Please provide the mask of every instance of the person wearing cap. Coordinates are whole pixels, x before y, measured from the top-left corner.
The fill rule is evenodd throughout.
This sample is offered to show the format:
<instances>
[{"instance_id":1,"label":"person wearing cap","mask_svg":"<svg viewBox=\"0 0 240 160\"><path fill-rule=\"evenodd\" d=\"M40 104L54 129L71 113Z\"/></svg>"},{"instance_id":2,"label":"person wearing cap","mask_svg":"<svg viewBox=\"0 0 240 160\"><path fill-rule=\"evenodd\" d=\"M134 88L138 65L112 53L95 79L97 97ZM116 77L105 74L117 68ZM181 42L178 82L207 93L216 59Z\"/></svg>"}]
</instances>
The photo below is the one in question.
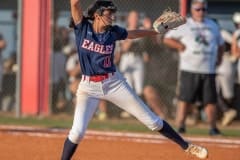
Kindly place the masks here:
<instances>
[{"instance_id":1,"label":"person wearing cap","mask_svg":"<svg viewBox=\"0 0 240 160\"><path fill-rule=\"evenodd\" d=\"M238 76L237 80L239 81L237 81L240 85L240 64L239 60L240 56L240 12L235 12L233 15L233 21L236 28L236 29L233 34L232 40L232 44L231 49L232 55L237 62L237 68Z\"/></svg>"},{"instance_id":2,"label":"person wearing cap","mask_svg":"<svg viewBox=\"0 0 240 160\"><path fill-rule=\"evenodd\" d=\"M232 39L231 52L233 59L234 63L235 61L236 66L235 66L236 68L235 69L237 73L236 83L239 85L240 83L240 59L239 61L240 57L240 13L239 11L234 13L232 19L234 23L236 29L233 33Z\"/></svg>"},{"instance_id":3,"label":"person wearing cap","mask_svg":"<svg viewBox=\"0 0 240 160\"><path fill-rule=\"evenodd\" d=\"M228 31L222 28L221 29L221 34L224 40L225 44L224 55L223 55L221 64L217 67L216 83L217 93L217 106L221 112L222 114L221 121L221 125L224 126L230 125L237 115L237 111L234 102L235 92L234 94L235 76L236 78L235 69L235 64L236 58L231 53L232 35L233 34ZM217 19L216 22L218 22Z\"/></svg>"},{"instance_id":4,"label":"person wearing cap","mask_svg":"<svg viewBox=\"0 0 240 160\"><path fill-rule=\"evenodd\" d=\"M176 143L184 151L196 157L203 159L208 158L208 152L206 148L186 141L164 120L154 113L150 109L137 95L122 76L122 74L117 71L114 62L114 52L116 41L128 39L134 39L146 36L151 36L159 34L159 33L153 30L138 29L128 30L117 25L112 25L117 8L112 1L100 0L96 1L89 7L87 16L83 15L80 0L70 0L72 20L71 26L74 30L76 40L77 52L82 73L82 77L77 89L76 98L77 96L72 127L64 143L61 160L70 160L84 136L88 125L96 110L100 100L106 100L111 102L122 109L125 110L134 116L151 130L156 131Z\"/></svg>"},{"instance_id":5,"label":"person wearing cap","mask_svg":"<svg viewBox=\"0 0 240 160\"><path fill-rule=\"evenodd\" d=\"M179 86L178 105L176 119L177 124L179 133L186 133L186 128L185 123L188 111L196 101L196 100L200 100L203 104L209 126L209 135L219 135L221 134L216 124L216 104L217 98L215 78L216 72L216 65L219 65L221 62L221 57L223 53L224 47L224 42L221 36L220 32L219 27L213 20L206 17L207 11L207 2L204 0L192 0L190 8L191 12L191 16L187 18L187 22L183 25L174 30L169 31L164 38L164 43L170 47L175 49L179 52L180 58L179 68L180 72Z\"/></svg>"}]
</instances>

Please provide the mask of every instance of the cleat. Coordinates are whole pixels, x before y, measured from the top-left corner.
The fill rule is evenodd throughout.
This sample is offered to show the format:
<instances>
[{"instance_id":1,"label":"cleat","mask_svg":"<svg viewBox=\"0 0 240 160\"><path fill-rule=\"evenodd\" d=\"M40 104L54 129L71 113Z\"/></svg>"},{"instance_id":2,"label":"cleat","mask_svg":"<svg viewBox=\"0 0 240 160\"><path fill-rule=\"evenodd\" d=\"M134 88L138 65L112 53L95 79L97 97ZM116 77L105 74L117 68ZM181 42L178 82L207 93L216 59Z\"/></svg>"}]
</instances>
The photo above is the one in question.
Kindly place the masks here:
<instances>
[{"instance_id":1,"label":"cleat","mask_svg":"<svg viewBox=\"0 0 240 160\"><path fill-rule=\"evenodd\" d=\"M193 144L189 144L188 148L184 151L186 152L197 157L201 159L204 159L208 157L208 152L206 148Z\"/></svg>"}]
</instances>

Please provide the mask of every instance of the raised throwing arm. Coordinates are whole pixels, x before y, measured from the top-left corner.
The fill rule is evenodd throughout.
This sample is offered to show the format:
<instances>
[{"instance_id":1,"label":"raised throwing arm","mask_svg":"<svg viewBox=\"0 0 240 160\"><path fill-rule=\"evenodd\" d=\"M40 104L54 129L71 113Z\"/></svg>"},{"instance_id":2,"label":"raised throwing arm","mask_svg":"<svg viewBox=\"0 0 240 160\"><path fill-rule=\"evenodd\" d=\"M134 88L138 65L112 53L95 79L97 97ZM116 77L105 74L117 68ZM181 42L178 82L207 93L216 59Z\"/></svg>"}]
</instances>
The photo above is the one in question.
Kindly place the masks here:
<instances>
[{"instance_id":1,"label":"raised throwing arm","mask_svg":"<svg viewBox=\"0 0 240 160\"><path fill-rule=\"evenodd\" d=\"M83 18L83 11L81 5L80 0L70 0L71 12L72 17L75 24L75 25L81 23L81 22Z\"/></svg>"}]
</instances>

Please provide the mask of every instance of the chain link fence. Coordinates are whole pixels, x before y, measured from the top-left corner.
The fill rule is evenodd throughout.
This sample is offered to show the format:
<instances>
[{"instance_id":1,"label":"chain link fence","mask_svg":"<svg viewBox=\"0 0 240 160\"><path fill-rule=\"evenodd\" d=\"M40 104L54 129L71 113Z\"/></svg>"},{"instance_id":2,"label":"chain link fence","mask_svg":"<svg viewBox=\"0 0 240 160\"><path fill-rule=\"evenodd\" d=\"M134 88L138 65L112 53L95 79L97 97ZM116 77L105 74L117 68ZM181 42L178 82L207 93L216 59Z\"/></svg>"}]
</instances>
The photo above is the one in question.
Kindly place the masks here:
<instances>
[{"instance_id":1,"label":"chain link fence","mask_svg":"<svg viewBox=\"0 0 240 160\"><path fill-rule=\"evenodd\" d=\"M73 48L74 44L74 36L72 30L68 26L70 15L70 7L69 0L53 0L52 21L52 43L51 66L51 76L50 105L52 114L56 114L60 112L73 112L75 100L74 99L76 88L79 81L75 81L69 68L75 68L75 73L79 69L73 63L77 63L76 58L76 52ZM0 12L2 16L0 18L0 31L7 44L7 48L1 49L2 55L2 64L3 69L2 74L3 76L1 98L1 111L7 111L14 112L16 105L16 75L18 66L16 61L17 41L17 6L19 5L17 0L7 2L2 5ZM152 52L150 62L146 64L145 68L146 72L145 79L145 85L150 85L156 90L159 95L160 107L165 107L165 113L172 118L175 109L172 102L174 100L177 77L178 56L173 51L165 47L161 42L157 44L149 44L148 49ZM179 1L173 0L144 0L138 1L124 0L118 1L113 1L118 8L116 24L126 27L126 17L131 10L137 11L140 15L140 19L139 24L141 25L142 21L145 17L149 17L152 20L156 19L164 10L170 8L173 10L178 11L179 7ZM109 117L119 117L121 110L112 104L107 103L107 113ZM83 1L82 5L85 12L88 6L94 1Z\"/></svg>"},{"instance_id":2,"label":"chain link fence","mask_svg":"<svg viewBox=\"0 0 240 160\"><path fill-rule=\"evenodd\" d=\"M6 112L13 112L15 109L16 103L15 105L16 81L16 74L17 70L16 59L16 53L17 43L16 39L17 31L17 1L12 1L12 3L6 3L3 1L0 6L0 60L0 110Z\"/></svg>"},{"instance_id":3,"label":"chain link fence","mask_svg":"<svg viewBox=\"0 0 240 160\"><path fill-rule=\"evenodd\" d=\"M68 70L70 63L74 59L72 55L77 52L71 48L74 44L74 37L71 29L68 28L68 25L70 17L70 10L69 1L55 0L54 3L53 16L54 20L53 35L53 54L52 63L52 78L60 76L56 70L60 68L58 63L65 63L66 65L66 73L61 73L61 80L53 84L52 85L52 109L53 113L68 111L72 111L74 107L74 93L76 90L77 82L73 84L71 74ZM161 37L159 37L160 41L157 45L150 43L147 49L151 51L150 62L146 64L145 69L146 74L145 77L145 85L152 86L157 92L159 96L157 101L160 102L159 107L163 109L167 117L173 117L175 108L172 103L175 95L175 92L177 77L178 55L174 53L174 51L167 48L161 43ZM126 17L131 10L134 10L138 12L140 16L139 24L141 25L142 21L145 17L149 17L152 21L158 17L164 10L170 8L173 10L178 11L179 7L179 2L175 0L146 0L138 1L124 0L118 1L114 1L114 3L118 8L116 19L116 24L126 27ZM107 103L107 113L109 117L119 117L121 110L112 104ZM81 4L85 12L88 6L93 2L91 1L87 1ZM62 62L56 62L61 59ZM100 111L102 110L100 106Z\"/></svg>"}]
</instances>

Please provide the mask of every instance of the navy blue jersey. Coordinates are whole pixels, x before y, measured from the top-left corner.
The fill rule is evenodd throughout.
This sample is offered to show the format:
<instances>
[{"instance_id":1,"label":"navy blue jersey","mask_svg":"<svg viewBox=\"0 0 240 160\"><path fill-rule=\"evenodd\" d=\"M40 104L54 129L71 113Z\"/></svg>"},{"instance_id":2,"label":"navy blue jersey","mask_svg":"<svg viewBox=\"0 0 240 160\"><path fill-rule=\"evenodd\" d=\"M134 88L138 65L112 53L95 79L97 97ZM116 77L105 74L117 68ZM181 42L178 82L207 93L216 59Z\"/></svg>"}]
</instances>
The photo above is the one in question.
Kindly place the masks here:
<instances>
[{"instance_id":1,"label":"navy blue jersey","mask_svg":"<svg viewBox=\"0 0 240 160\"><path fill-rule=\"evenodd\" d=\"M85 75L99 75L114 72L116 71L116 68L114 64L114 55L115 43L117 40L121 40L126 39L127 35L127 30L118 26L112 26L110 29L103 33L98 33L100 34L95 33L92 27L92 23L90 22L85 18L83 18L82 22L79 24L75 26L74 31L75 29L76 42L82 73Z\"/></svg>"}]
</instances>

